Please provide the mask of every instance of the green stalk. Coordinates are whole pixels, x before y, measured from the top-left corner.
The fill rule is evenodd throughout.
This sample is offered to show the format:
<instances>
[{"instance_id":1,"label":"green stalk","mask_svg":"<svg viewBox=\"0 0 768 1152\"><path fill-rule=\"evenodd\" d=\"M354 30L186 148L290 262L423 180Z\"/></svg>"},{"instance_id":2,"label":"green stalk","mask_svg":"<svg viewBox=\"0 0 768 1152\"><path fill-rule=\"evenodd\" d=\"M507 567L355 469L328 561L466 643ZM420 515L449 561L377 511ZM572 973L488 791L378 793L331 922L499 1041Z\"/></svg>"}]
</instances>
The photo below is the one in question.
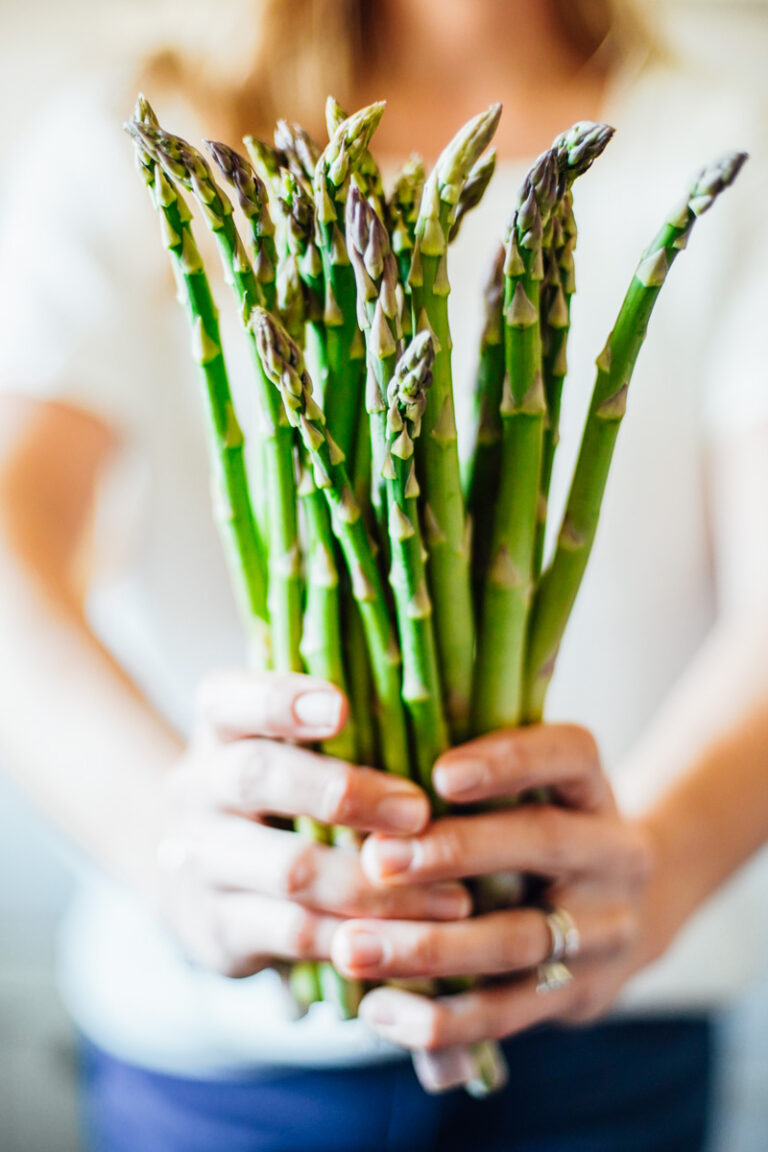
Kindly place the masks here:
<instances>
[{"instance_id":1,"label":"green stalk","mask_svg":"<svg viewBox=\"0 0 768 1152\"><path fill-rule=\"evenodd\" d=\"M498 491L501 465L502 420L500 410L505 370L503 310L505 249L500 245L484 290L485 317L481 339L474 393L475 441L469 464L467 482L467 508L472 527L472 576L475 610L479 619L484 584L491 552L494 510Z\"/></svg>"},{"instance_id":2,"label":"green stalk","mask_svg":"<svg viewBox=\"0 0 768 1152\"><path fill-rule=\"evenodd\" d=\"M544 251L544 279L541 287L540 316L542 347L542 369L547 413L543 435L542 456L533 569L535 579L540 574L543 560L549 493L555 451L559 440L559 426L562 392L567 370L567 347L570 329L571 300L575 287L573 254L576 238L576 229L571 194L568 190L553 215L552 224L553 240Z\"/></svg>"},{"instance_id":3,"label":"green stalk","mask_svg":"<svg viewBox=\"0 0 768 1152\"><path fill-rule=\"evenodd\" d=\"M580 586L597 528L601 503L621 419L625 411L628 388L651 314L670 265L685 246L695 221L735 179L747 156L743 153L728 153L703 169L693 182L683 201L672 211L642 258L627 291L615 325L597 361L597 376L564 516L553 560L540 582L533 607L526 673L526 688L523 718L534 723L542 717L546 694L565 627Z\"/></svg>"},{"instance_id":4,"label":"green stalk","mask_svg":"<svg viewBox=\"0 0 768 1152\"><path fill-rule=\"evenodd\" d=\"M318 227L318 242L322 258L325 281L325 301L323 319L325 324L328 377L323 403L329 430L347 459L353 461L364 383L364 345L356 320L356 295L354 274L351 267L344 237L344 206L353 169L359 164L383 112L384 104L373 104L341 122L317 163L314 182L314 193Z\"/></svg>"},{"instance_id":5,"label":"green stalk","mask_svg":"<svg viewBox=\"0 0 768 1152\"><path fill-rule=\"evenodd\" d=\"M557 150L560 185L557 204L544 239L544 278L541 289L540 316L543 356L542 366L547 412L543 438L542 459L534 561L534 574L537 579L542 568L547 518L547 508L554 456L559 439L559 421L563 386L567 371L567 346L570 328L571 301L575 288L574 262L573 255L577 240L577 231L571 189L576 178L585 173L602 153L614 134L614 129L606 124L582 121L555 139L552 146Z\"/></svg>"},{"instance_id":6,"label":"green stalk","mask_svg":"<svg viewBox=\"0 0 768 1152\"><path fill-rule=\"evenodd\" d=\"M302 638L302 654L310 674L333 684L347 694L347 685L343 657L342 627L340 613L339 576L335 555L335 543L327 502L315 484L310 466L304 458L298 492L304 511L307 542L305 551L307 579ZM354 761L356 754L354 723L350 720L340 734L323 744L323 752L347 761Z\"/></svg>"},{"instance_id":7,"label":"green stalk","mask_svg":"<svg viewBox=\"0 0 768 1152\"><path fill-rule=\"evenodd\" d=\"M217 311L199 253L190 228L190 212L180 193L152 157L132 124L127 127L135 143L138 167L161 219L163 242L169 253L193 337L193 354L200 369L204 390L209 448L215 494L214 512L223 542L230 575L246 631L250 661L256 666L264 666L269 660L269 619L267 609L266 564L251 505L244 458L244 439L235 412L221 344ZM157 120L147 101L140 95L135 110L135 123L156 128Z\"/></svg>"},{"instance_id":8,"label":"green stalk","mask_svg":"<svg viewBox=\"0 0 768 1152\"><path fill-rule=\"evenodd\" d=\"M474 638L474 622L471 592L469 551L459 465L451 366L451 338L448 317L447 251L449 234L456 217L456 207L470 171L492 138L501 112L498 104L468 123L443 152L424 186L408 282L412 298L413 331L430 331L435 351L433 377L417 452L422 487L425 539L430 559L429 576L446 709L452 741L460 742L468 736Z\"/></svg>"},{"instance_id":9,"label":"green stalk","mask_svg":"<svg viewBox=\"0 0 768 1152\"><path fill-rule=\"evenodd\" d=\"M371 501L382 542L387 543L387 506L383 473L387 442L387 393L402 346L401 311L397 291L397 266L391 251L386 228L360 190L354 184L348 193L346 213L346 238L357 289L357 323L364 335L368 366L365 400L369 421L372 464L369 479Z\"/></svg>"},{"instance_id":10,"label":"green stalk","mask_svg":"<svg viewBox=\"0 0 768 1152\"><path fill-rule=\"evenodd\" d=\"M411 721L416 765L420 782L432 800L433 809L439 812L442 807L432 785L432 773L436 760L448 747L448 733L443 709L430 597L427 588L422 540L418 512L419 489L414 458L414 443L420 434L434 355L430 334L423 332L416 336L398 361L387 391L385 479L386 484L391 558L390 583L394 594L403 660L403 698Z\"/></svg>"},{"instance_id":11,"label":"green stalk","mask_svg":"<svg viewBox=\"0 0 768 1152\"><path fill-rule=\"evenodd\" d=\"M521 711L526 628L533 584L533 565L544 421L546 410L541 369L542 359L539 314L539 287L543 275L542 236L555 203L557 191L557 154L551 149L538 159L524 181L506 239L504 317L506 373L501 408L503 430L500 484L494 516L490 564L486 576L473 698L473 731L478 734L519 723Z\"/></svg>"},{"instance_id":12,"label":"green stalk","mask_svg":"<svg viewBox=\"0 0 768 1152\"><path fill-rule=\"evenodd\" d=\"M249 231L249 244L254 274L260 285L264 306L272 311L276 305L276 278L278 259L275 237L275 227L270 213L266 186L246 159L236 151L223 143L207 140L206 144L220 172L234 190L240 207L247 222Z\"/></svg>"},{"instance_id":13,"label":"green stalk","mask_svg":"<svg viewBox=\"0 0 768 1152\"><path fill-rule=\"evenodd\" d=\"M260 286L265 306L271 310L276 308L276 278L278 259L274 236L275 228L269 211L267 188L248 163L239 153L222 143L208 140L207 145L219 170L233 189L248 226L248 243L253 269ZM264 442L260 437L253 437L246 446L247 466L253 479L250 485L252 502L262 540L269 540L268 498L265 486L261 481L267 470Z\"/></svg>"},{"instance_id":14,"label":"green stalk","mask_svg":"<svg viewBox=\"0 0 768 1152\"><path fill-rule=\"evenodd\" d=\"M310 674L331 683L348 695L342 648L342 629L339 578L335 557L335 542L331 526L328 505L315 485L311 470L304 458L298 492L304 510L307 543L305 552L307 580L302 639L302 655ZM335 1004L343 1018L355 1016L362 994L360 982L344 980L331 964L321 963L316 967L323 999ZM321 750L326 754L353 763L358 755L354 716L350 715L344 729L336 736L322 743ZM305 818L296 821L297 832L317 840L319 827L312 821ZM326 842L345 843L350 835L348 829L330 829L325 837Z\"/></svg>"},{"instance_id":15,"label":"green stalk","mask_svg":"<svg viewBox=\"0 0 768 1152\"><path fill-rule=\"evenodd\" d=\"M251 320L266 374L279 391L289 421L299 432L313 465L316 484L323 492L331 508L333 529L341 548L350 577L353 596L360 610L369 651L379 707L383 763L386 770L408 776L409 754L405 720L400 693L400 655L371 541L366 531L359 507L354 499L342 452L327 429L323 412L313 398L311 381L305 369L301 352L277 319L261 308L255 308Z\"/></svg>"},{"instance_id":16,"label":"green stalk","mask_svg":"<svg viewBox=\"0 0 768 1152\"><path fill-rule=\"evenodd\" d=\"M275 668L284 671L301 671L303 667L300 651L301 621L301 572L293 456L293 434L280 404L263 372L254 337L247 323L252 310L264 297L232 218L232 205L214 181L209 167L200 153L183 140L156 127L138 126L142 140L170 176L180 182L196 196L206 222L216 238L225 274L232 284L248 334L253 357L260 409L260 434L263 439L268 502L270 573L268 600Z\"/></svg>"}]
</instances>

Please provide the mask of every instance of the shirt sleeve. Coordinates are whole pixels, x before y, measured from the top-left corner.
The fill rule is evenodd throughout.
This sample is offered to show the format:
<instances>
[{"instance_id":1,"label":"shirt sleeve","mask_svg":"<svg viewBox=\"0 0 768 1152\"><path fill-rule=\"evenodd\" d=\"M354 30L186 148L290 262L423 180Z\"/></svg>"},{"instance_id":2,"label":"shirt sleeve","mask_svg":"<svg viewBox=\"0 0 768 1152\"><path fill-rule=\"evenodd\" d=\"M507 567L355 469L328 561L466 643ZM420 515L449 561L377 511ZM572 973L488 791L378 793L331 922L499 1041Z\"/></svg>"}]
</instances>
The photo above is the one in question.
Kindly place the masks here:
<instances>
[{"instance_id":1,"label":"shirt sleeve","mask_svg":"<svg viewBox=\"0 0 768 1152\"><path fill-rule=\"evenodd\" d=\"M118 429L128 432L136 417L133 385L147 367L141 334L152 322L152 262L163 255L152 227L140 180L132 169L131 145L121 129L119 113L99 90L84 88L61 95L32 128L14 161L0 211L0 389L41 399L65 401L93 412ZM166 287L169 270L160 265L157 275Z\"/></svg>"}]
</instances>

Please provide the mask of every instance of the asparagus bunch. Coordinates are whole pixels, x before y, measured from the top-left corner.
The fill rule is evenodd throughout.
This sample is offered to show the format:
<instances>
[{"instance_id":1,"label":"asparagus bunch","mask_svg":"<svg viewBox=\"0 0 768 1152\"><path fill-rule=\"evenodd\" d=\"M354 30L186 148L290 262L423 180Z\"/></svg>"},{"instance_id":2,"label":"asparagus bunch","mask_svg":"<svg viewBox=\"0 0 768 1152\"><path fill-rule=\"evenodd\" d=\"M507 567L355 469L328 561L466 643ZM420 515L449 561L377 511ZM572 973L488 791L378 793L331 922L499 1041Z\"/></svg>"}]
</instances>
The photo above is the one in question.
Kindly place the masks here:
<instances>
[{"instance_id":1,"label":"asparagus bunch","mask_svg":"<svg viewBox=\"0 0 768 1152\"><path fill-rule=\"evenodd\" d=\"M340 756L419 779L440 812L430 784L433 762L448 745L499 726L540 720L559 645L587 563L631 375L662 283L697 219L737 176L745 155L732 153L702 170L642 257L603 353L555 552L542 573L549 485L566 373L576 236L572 186L607 146L613 129L587 122L575 125L538 158L524 180L488 282L475 395L477 426L464 495L460 480L451 360L448 251L467 213L478 206L494 172L495 155L487 150L502 111L496 104L459 130L428 175L416 156L403 167L387 197L370 145L385 106L376 103L349 116L331 99L326 108L329 142L322 148L298 125L279 121L273 144L246 137L250 162L225 144L208 142L213 161L234 195L232 204L200 152L162 128L142 98L130 125L141 173L152 194L186 307L203 384L220 526L248 636L268 667L311 671L349 692L351 724L328 749ZM221 347L217 314L181 189L191 193L218 247L252 354L259 418L254 428L240 428ZM489 1090L502 1075L493 1047L475 1049L471 1090ZM302 970L313 997L329 991L328 974ZM335 985L329 992L347 1011L354 1010L354 991ZM304 830L327 839L339 833L315 827ZM235 223L235 207L244 220L244 241Z\"/></svg>"}]
</instances>

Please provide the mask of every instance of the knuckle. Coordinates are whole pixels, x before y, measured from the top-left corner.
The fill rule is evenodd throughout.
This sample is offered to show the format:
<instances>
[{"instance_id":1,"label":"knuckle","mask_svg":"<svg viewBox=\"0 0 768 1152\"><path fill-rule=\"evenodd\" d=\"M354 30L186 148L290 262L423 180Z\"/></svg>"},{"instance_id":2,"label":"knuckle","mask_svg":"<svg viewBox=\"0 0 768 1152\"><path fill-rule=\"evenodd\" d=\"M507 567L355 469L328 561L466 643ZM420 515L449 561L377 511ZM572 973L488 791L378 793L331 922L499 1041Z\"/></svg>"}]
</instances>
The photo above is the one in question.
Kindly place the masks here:
<instances>
[{"instance_id":1,"label":"knuckle","mask_svg":"<svg viewBox=\"0 0 768 1152\"><path fill-rule=\"evenodd\" d=\"M227 902L223 900L211 900L209 910L209 936L205 950L207 957L207 966L221 975L233 978L242 974L245 963L245 959L233 945L231 925Z\"/></svg>"},{"instance_id":2,"label":"knuckle","mask_svg":"<svg viewBox=\"0 0 768 1152\"><path fill-rule=\"evenodd\" d=\"M312 912L297 905L291 910L286 933L286 955L302 958L309 958L314 956L316 950L317 928L317 918Z\"/></svg>"},{"instance_id":3,"label":"knuckle","mask_svg":"<svg viewBox=\"0 0 768 1152\"><path fill-rule=\"evenodd\" d=\"M458 819L445 821L437 827L433 835L422 841L422 863L441 871L451 871L459 867L465 856L466 840L462 826Z\"/></svg>"},{"instance_id":4,"label":"knuckle","mask_svg":"<svg viewBox=\"0 0 768 1152\"><path fill-rule=\"evenodd\" d=\"M638 938L640 930L640 921L636 910L628 904L618 907L615 916L615 943L618 948L625 948L633 944Z\"/></svg>"},{"instance_id":5,"label":"knuckle","mask_svg":"<svg viewBox=\"0 0 768 1152\"><path fill-rule=\"evenodd\" d=\"M249 812L264 811L269 795L269 776L274 767L270 742L261 740L238 741L227 750L233 761L233 800L238 810Z\"/></svg>"},{"instance_id":6,"label":"knuckle","mask_svg":"<svg viewBox=\"0 0 768 1152\"><path fill-rule=\"evenodd\" d=\"M290 854L279 880L279 888L281 893L288 898L295 899L305 895L311 888L317 875L318 863L316 848L310 843L299 847Z\"/></svg>"},{"instance_id":7,"label":"knuckle","mask_svg":"<svg viewBox=\"0 0 768 1152\"><path fill-rule=\"evenodd\" d=\"M656 866L655 854L650 840L637 831L631 840L630 861L630 875L638 886L643 886L650 880L654 873Z\"/></svg>"},{"instance_id":8,"label":"knuckle","mask_svg":"<svg viewBox=\"0 0 768 1152\"><path fill-rule=\"evenodd\" d=\"M600 754L596 739L590 730L579 725L571 724L564 726L564 730L574 745L579 751L586 767L593 771L598 771L600 767Z\"/></svg>"},{"instance_id":9,"label":"knuckle","mask_svg":"<svg viewBox=\"0 0 768 1152\"><path fill-rule=\"evenodd\" d=\"M412 955L414 965L420 974L429 974L434 971L440 959L441 951L441 935L438 928L428 927L417 931L412 946Z\"/></svg>"},{"instance_id":10,"label":"knuckle","mask_svg":"<svg viewBox=\"0 0 768 1152\"><path fill-rule=\"evenodd\" d=\"M590 981L583 981L574 992L572 1002L567 1014L571 1020L581 1023L588 1023L597 1019L604 1013L606 1005L604 998L597 987Z\"/></svg>"},{"instance_id":11,"label":"knuckle","mask_svg":"<svg viewBox=\"0 0 768 1152\"><path fill-rule=\"evenodd\" d=\"M500 971L508 971L517 969L525 966L535 954L535 945L531 939L533 934L522 925L518 916L503 914L499 924L495 942L496 960Z\"/></svg>"},{"instance_id":12,"label":"knuckle","mask_svg":"<svg viewBox=\"0 0 768 1152\"><path fill-rule=\"evenodd\" d=\"M349 765L330 773L323 790L321 819L328 823L346 824L356 815L360 800L360 783L358 771Z\"/></svg>"},{"instance_id":13,"label":"knuckle","mask_svg":"<svg viewBox=\"0 0 768 1152\"><path fill-rule=\"evenodd\" d=\"M423 1035L421 1046L429 1051L434 1051L448 1046L451 1042L451 1031L452 1015L447 1005L434 1003L428 1006L424 1013L424 1020L421 1028Z\"/></svg>"},{"instance_id":14,"label":"knuckle","mask_svg":"<svg viewBox=\"0 0 768 1152\"><path fill-rule=\"evenodd\" d=\"M572 850L572 836L567 816L563 812L551 805L544 805L536 810L535 815L538 825L538 829L547 860L552 872L559 873L566 871L571 862Z\"/></svg>"}]
</instances>

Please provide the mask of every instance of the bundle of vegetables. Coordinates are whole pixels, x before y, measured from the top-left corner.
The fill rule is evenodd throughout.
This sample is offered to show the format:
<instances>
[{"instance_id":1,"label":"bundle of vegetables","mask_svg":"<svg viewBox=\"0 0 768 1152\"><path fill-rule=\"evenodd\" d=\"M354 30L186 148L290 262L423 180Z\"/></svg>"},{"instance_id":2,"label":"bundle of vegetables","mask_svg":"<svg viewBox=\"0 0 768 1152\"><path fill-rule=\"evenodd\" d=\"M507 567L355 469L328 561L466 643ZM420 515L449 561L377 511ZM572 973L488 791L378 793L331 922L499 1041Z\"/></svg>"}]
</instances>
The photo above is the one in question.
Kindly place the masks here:
<instances>
[{"instance_id":1,"label":"bundle of vegetables","mask_svg":"<svg viewBox=\"0 0 768 1152\"><path fill-rule=\"evenodd\" d=\"M326 750L346 759L417 778L441 810L431 787L431 767L446 747L492 729L540 720L557 653L587 563L631 375L662 283L697 218L734 179L746 157L729 153L701 171L641 258L597 366L597 377L562 523L552 555L544 559L547 501L566 366L576 235L571 187L601 153L613 134L607 125L580 123L554 141L526 175L490 276L475 389L478 428L462 489L452 384L448 251L466 213L478 205L494 171L494 153L484 156L502 112L498 105L472 119L451 141L428 176L416 156L402 168L388 196L369 146L385 107L377 103L348 116L330 99L327 108L329 142L322 151L299 126L279 121L273 144L245 138L250 160L222 143L208 143L214 167L193 146L164 130L142 96L128 127L160 221L192 332L193 353L202 376L218 520L254 664L285 671L308 671L339 686L351 699L350 722ZM191 193L216 241L251 350L259 418L245 436L234 407L213 299L183 193ZM292 986L303 1003L331 997L345 1015L354 1015L361 990L342 981L329 966L301 965ZM491 1045L476 1050L475 1091L494 1085L501 1067ZM345 831L299 821L298 833L328 841L350 836Z\"/></svg>"}]
</instances>

